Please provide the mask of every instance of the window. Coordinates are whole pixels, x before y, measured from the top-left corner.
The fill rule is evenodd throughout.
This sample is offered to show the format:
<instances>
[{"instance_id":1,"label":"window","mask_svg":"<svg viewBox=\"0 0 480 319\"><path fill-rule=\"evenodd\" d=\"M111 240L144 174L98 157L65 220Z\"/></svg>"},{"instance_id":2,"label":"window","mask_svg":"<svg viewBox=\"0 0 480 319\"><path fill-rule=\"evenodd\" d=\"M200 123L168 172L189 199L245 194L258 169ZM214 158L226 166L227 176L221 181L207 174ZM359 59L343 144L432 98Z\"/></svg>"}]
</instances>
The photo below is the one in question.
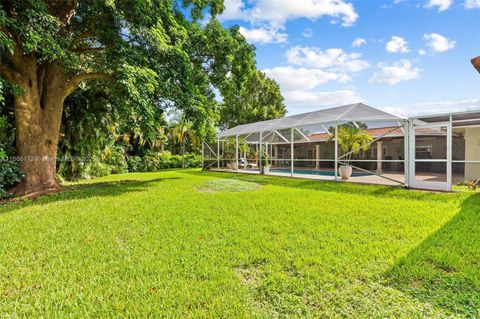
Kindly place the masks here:
<instances>
[{"instance_id":1,"label":"window","mask_svg":"<svg viewBox=\"0 0 480 319\"><path fill-rule=\"evenodd\" d=\"M432 145L418 145L420 146L416 146L416 159L431 159L432 157Z\"/></svg>"}]
</instances>

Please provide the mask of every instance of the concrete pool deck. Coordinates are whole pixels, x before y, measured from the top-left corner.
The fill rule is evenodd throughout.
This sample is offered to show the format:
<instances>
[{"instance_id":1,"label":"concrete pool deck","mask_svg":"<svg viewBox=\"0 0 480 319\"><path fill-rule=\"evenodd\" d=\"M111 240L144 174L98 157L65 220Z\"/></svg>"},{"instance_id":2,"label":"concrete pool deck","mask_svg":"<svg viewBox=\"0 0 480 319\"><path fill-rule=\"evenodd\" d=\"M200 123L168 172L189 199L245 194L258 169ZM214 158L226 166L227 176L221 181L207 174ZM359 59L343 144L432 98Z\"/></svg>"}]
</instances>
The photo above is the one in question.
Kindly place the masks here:
<instances>
[{"instance_id":1,"label":"concrete pool deck","mask_svg":"<svg viewBox=\"0 0 480 319\"><path fill-rule=\"evenodd\" d=\"M386 172L381 175L390 179L383 178L374 174L363 176L353 176L347 180L342 180L339 175L337 182L349 182L361 184L368 184L392 186L397 186L404 187L405 181L405 177L403 173L395 172ZM292 177L291 172L270 172L268 176L277 176L298 178L331 181L335 181L334 176L311 174L302 174L294 173ZM445 179L445 177L437 173L424 173L416 176L417 180L426 181L440 181ZM249 169L240 169L237 171L230 169L211 169L211 171L251 174L260 174L259 170ZM453 178L454 182L462 180L461 176L454 175ZM388 179L396 180L397 182Z\"/></svg>"}]
</instances>

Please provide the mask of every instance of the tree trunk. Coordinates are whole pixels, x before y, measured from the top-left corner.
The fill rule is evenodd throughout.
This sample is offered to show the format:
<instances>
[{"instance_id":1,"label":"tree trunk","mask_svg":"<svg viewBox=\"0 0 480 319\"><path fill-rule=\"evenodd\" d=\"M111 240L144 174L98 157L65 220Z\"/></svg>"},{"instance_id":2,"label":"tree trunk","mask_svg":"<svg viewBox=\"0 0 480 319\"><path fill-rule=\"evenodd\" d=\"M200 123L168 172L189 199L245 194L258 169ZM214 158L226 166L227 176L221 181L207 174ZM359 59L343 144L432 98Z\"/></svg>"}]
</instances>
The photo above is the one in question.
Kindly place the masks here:
<instances>
[{"instance_id":1,"label":"tree trunk","mask_svg":"<svg viewBox=\"0 0 480 319\"><path fill-rule=\"evenodd\" d=\"M182 168L185 168L184 156L185 152L185 140L184 138L182 139L181 152Z\"/></svg>"},{"instance_id":2,"label":"tree trunk","mask_svg":"<svg viewBox=\"0 0 480 319\"><path fill-rule=\"evenodd\" d=\"M15 30L4 23L2 27L2 36L6 36L12 41L14 49L11 55L8 54L9 50L2 50L2 61L0 61L0 76L11 84L20 88L23 92L14 96L14 108L16 127L16 148L20 166L25 174L23 181L9 192L16 194L31 197L54 191L59 191L60 187L56 180L56 163L57 149L64 99L75 90L81 82L92 79L113 79L111 75L103 73L87 71L67 77L65 71L63 60L45 61L38 59L37 53L25 53L21 44L22 36L18 35ZM65 35L72 32L67 28L78 7L78 0L54 0L45 2L51 14L58 19ZM14 22L16 13L7 10L10 18ZM70 49L75 49L77 39L74 38L70 44ZM98 48L85 48L85 52L89 50L98 50ZM65 39L71 37L66 35Z\"/></svg>"},{"instance_id":3,"label":"tree trunk","mask_svg":"<svg viewBox=\"0 0 480 319\"><path fill-rule=\"evenodd\" d=\"M20 87L24 90L23 94L14 98L14 106L16 125L16 149L20 167L25 174L25 179L10 191L15 194L30 197L35 197L50 192L60 191L61 188L56 179L56 158L65 91L66 79L63 66L56 63L37 67L36 61L28 61L31 63L25 63L25 67L22 71L22 78Z\"/></svg>"}]
</instances>

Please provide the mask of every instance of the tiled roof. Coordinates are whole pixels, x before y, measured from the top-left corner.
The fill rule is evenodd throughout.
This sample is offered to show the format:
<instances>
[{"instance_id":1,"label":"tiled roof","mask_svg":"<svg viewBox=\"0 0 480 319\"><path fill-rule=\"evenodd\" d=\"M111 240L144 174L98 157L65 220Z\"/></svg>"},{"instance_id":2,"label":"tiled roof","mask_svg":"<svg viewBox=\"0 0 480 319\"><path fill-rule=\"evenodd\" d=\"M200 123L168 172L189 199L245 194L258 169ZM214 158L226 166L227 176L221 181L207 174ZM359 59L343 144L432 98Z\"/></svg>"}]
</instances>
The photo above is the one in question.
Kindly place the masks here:
<instances>
[{"instance_id":1,"label":"tiled roof","mask_svg":"<svg viewBox=\"0 0 480 319\"><path fill-rule=\"evenodd\" d=\"M375 138L377 138L386 134L387 134L386 137L400 137L404 135L404 134L400 128L389 127L386 127L382 128L377 128L367 129L367 132ZM328 139L330 135L327 133L314 133L307 137L312 141L324 141Z\"/></svg>"},{"instance_id":2,"label":"tiled roof","mask_svg":"<svg viewBox=\"0 0 480 319\"><path fill-rule=\"evenodd\" d=\"M374 139L378 138L382 136L387 137L403 137L404 133L400 127L394 128L396 127L384 127L382 128L375 128L367 129L367 131ZM421 128L416 130L417 133L422 133L422 135L431 136L445 135L445 132L432 129L428 128ZM314 133L307 137L312 141L324 141L328 139L330 135L327 133Z\"/></svg>"}]
</instances>

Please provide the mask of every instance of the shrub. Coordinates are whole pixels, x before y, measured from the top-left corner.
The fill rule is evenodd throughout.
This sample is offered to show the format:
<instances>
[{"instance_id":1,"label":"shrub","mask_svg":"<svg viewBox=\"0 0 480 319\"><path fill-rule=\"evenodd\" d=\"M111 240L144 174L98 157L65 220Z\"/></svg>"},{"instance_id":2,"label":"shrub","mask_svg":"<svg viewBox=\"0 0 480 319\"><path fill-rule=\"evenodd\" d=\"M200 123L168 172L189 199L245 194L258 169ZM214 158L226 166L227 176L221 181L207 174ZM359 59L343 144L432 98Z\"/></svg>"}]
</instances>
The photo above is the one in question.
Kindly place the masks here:
<instances>
[{"instance_id":1,"label":"shrub","mask_svg":"<svg viewBox=\"0 0 480 319\"><path fill-rule=\"evenodd\" d=\"M130 172L134 172L157 171L163 169L178 168L182 168L182 159L181 155L173 155L169 152L148 152L145 156L141 157L137 156L130 156L128 159L128 169ZM186 153L184 157L185 167L201 167L201 156L196 154L190 153Z\"/></svg>"},{"instance_id":2,"label":"shrub","mask_svg":"<svg viewBox=\"0 0 480 319\"><path fill-rule=\"evenodd\" d=\"M199 167L201 166L202 160L201 155L196 154L192 153L188 153L184 155L185 167Z\"/></svg>"},{"instance_id":3,"label":"shrub","mask_svg":"<svg viewBox=\"0 0 480 319\"><path fill-rule=\"evenodd\" d=\"M129 156L127 159L128 170L131 172L138 172L143 171L143 169L142 158L138 156Z\"/></svg>"},{"instance_id":4,"label":"shrub","mask_svg":"<svg viewBox=\"0 0 480 319\"><path fill-rule=\"evenodd\" d=\"M130 172L146 172L157 171L163 169L182 168L182 159L181 155L173 155L169 152L158 152L148 151L143 157L137 156L128 156L126 159L124 148L119 145L111 149L108 149L101 160L92 162L78 163L78 171L83 172L83 174L75 178L90 178L99 177L111 174ZM201 156L193 153L185 153L184 158L185 168L201 167ZM64 172L60 169L59 171L60 175L65 176Z\"/></svg>"},{"instance_id":5,"label":"shrub","mask_svg":"<svg viewBox=\"0 0 480 319\"><path fill-rule=\"evenodd\" d=\"M20 182L24 175L21 171L17 163L13 161L8 159L8 156L13 155L14 130L10 124L9 119L5 116L0 116L0 198L5 197L6 195L6 191L17 183Z\"/></svg>"},{"instance_id":6,"label":"shrub","mask_svg":"<svg viewBox=\"0 0 480 319\"><path fill-rule=\"evenodd\" d=\"M155 171L159 169L160 169L160 158L156 154L152 152L148 152L142 159L142 171Z\"/></svg>"},{"instance_id":7,"label":"shrub","mask_svg":"<svg viewBox=\"0 0 480 319\"><path fill-rule=\"evenodd\" d=\"M128 172L128 166L127 161L125 157L125 152L123 147L119 146L115 146L111 151L106 161L106 164L110 166L111 172L112 174L124 173Z\"/></svg>"},{"instance_id":8,"label":"shrub","mask_svg":"<svg viewBox=\"0 0 480 319\"><path fill-rule=\"evenodd\" d=\"M172 161L172 154L169 152L162 152L164 153L159 153L158 160L159 158L159 165L158 169L164 169L173 168L175 164Z\"/></svg>"},{"instance_id":9,"label":"shrub","mask_svg":"<svg viewBox=\"0 0 480 319\"><path fill-rule=\"evenodd\" d=\"M100 177L108 175L112 173L112 166L104 163L99 162L95 162L90 165L89 174L88 178Z\"/></svg>"},{"instance_id":10,"label":"shrub","mask_svg":"<svg viewBox=\"0 0 480 319\"><path fill-rule=\"evenodd\" d=\"M8 159L5 152L0 147L0 198L5 197L6 195L6 191L17 183L21 181L24 176L17 163Z\"/></svg>"}]
</instances>

